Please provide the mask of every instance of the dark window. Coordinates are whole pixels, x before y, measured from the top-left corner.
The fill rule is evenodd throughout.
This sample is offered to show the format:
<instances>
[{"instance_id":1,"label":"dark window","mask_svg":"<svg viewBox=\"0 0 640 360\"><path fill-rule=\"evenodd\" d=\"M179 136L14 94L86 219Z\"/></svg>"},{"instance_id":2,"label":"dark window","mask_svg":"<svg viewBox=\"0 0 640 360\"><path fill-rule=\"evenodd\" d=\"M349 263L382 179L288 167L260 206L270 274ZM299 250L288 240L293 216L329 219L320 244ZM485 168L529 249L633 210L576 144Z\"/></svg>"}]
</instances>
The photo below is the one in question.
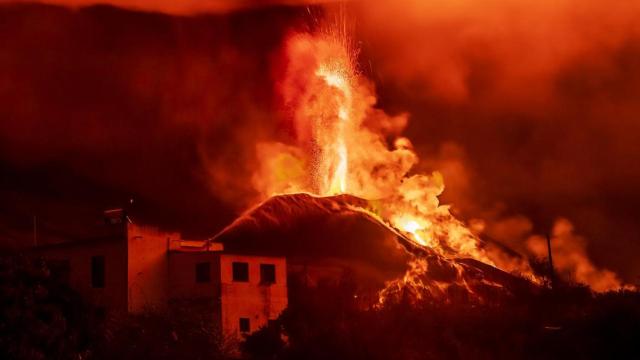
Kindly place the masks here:
<instances>
[{"instance_id":1,"label":"dark window","mask_svg":"<svg viewBox=\"0 0 640 360\"><path fill-rule=\"evenodd\" d=\"M239 328L240 332L244 332L245 333L250 332L250 319L248 318L239 318Z\"/></svg>"},{"instance_id":2,"label":"dark window","mask_svg":"<svg viewBox=\"0 0 640 360\"><path fill-rule=\"evenodd\" d=\"M69 284L70 268L70 264L69 260L49 260L47 264L51 272L51 277L57 281L62 283Z\"/></svg>"},{"instance_id":3,"label":"dark window","mask_svg":"<svg viewBox=\"0 0 640 360\"><path fill-rule=\"evenodd\" d=\"M260 264L260 283L263 284L273 284L276 282L275 265L273 264Z\"/></svg>"},{"instance_id":4,"label":"dark window","mask_svg":"<svg viewBox=\"0 0 640 360\"><path fill-rule=\"evenodd\" d=\"M211 267L210 262L204 262L202 263L197 263L195 268L196 282L201 283L207 283L211 281Z\"/></svg>"},{"instance_id":5,"label":"dark window","mask_svg":"<svg viewBox=\"0 0 640 360\"><path fill-rule=\"evenodd\" d=\"M93 256L91 259L91 279L92 287L97 288L105 288L105 256Z\"/></svg>"},{"instance_id":6,"label":"dark window","mask_svg":"<svg viewBox=\"0 0 640 360\"><path fill-rule=\"evenodd\" d=\"M244 262L233 262L232 265L233 277L233 281L236 282L248 282L249 280L249 267L248 263Z\"/></svg>"}]
</instances>

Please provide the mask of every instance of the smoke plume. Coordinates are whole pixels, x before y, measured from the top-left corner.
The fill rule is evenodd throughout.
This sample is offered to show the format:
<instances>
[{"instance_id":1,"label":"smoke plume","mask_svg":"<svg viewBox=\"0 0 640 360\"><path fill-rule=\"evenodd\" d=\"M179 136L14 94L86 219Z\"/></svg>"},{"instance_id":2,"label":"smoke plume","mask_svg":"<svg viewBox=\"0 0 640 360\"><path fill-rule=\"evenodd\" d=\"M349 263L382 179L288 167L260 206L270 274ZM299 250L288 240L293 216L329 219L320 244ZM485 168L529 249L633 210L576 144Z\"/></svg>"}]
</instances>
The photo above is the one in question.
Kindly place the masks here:
<instances>
[{"instance_id":1,"label":"smoke plume","mask_svg":"<svg viewBox=\"0 0 640 360\"><path fill-rule=\"evenodd\" d=\"M622 285L620 280L614 272L604 269L599 269L590 261L586 252L586 242L584 238L575 234L573 226L569 220L561 218L555 222L552 230L551 245L554 267L566 280L573 281L590 286L595 291L601 292L620 289ZM547 240L541 236L532 236L527 241L528 248L536 257L546 258L547 254Z\"/></svg>"}]
</instances>

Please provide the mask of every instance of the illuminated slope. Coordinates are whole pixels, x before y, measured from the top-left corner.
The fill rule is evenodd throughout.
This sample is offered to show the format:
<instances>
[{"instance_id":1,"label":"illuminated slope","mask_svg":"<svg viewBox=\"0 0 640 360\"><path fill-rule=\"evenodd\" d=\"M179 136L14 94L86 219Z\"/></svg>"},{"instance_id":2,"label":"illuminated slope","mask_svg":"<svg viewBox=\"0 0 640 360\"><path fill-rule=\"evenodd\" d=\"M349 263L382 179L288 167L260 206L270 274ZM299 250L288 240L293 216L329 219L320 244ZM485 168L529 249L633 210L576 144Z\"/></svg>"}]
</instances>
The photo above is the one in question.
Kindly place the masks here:
<instances>
[{"instance_id":1,"label":"illuminated slope","mask_svg":"<svg viewBox=\"0 0 640 360\"><path fill-rule=\"evenodd\" d=\"M475 260L466 258L454 259L446 258L426 247L422 247L378 220L367 211L368 201L349 195L340 195L329 197L318 197L307 194L290 194L273 197L251 209L214 237L213 241L222 242L228 252L264 254L286 256L291 264L302 260L320 263L330 260L352 268L360 275L366 275L379 281L380 300L385 301L402 293L409 293L415 299L439 299L452 302L457 299L482 301L529 291L531 287L527 281Z\"/></svg>"}]
</instances>

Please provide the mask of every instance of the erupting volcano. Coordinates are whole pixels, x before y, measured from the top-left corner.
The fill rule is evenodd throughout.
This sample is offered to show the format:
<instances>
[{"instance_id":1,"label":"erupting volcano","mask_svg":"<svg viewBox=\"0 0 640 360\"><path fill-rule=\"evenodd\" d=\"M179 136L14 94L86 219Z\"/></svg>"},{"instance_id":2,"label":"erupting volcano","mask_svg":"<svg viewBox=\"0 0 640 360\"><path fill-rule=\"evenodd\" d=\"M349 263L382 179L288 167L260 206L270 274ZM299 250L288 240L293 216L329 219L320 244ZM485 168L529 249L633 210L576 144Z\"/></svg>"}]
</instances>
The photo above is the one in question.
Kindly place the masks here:
<instances>
[{"instance_id":1,"label":"erupting volcano","mask_svg":"<svg viewBox=\"0 0 640 360\"><path fill-rule=\"evenodd\" d=\"M283 50L284 70L277 85L292 140L288 143L262 143L257 146L259 165L253 178L254 185L263 196L263 202L247 212L215 238L231 248L243 242L250 247L286 249L287 255L300 255L299 248L329 256L345 255L341 248L359 249L346 255L350 258L364 259L383 268L391 262L397 272L400 260L402 275L385 279L385 288L380 291L380 301L385 301L389 294L408 288L418 297L447 298L451 288L462 289L470 295L481 298L478 291L479 284L501 288L514 277L506 273L516 273L537 284L542 283L523 258L494 248L489 251L473 232L451 214L449 206L440 204L438 197L444 190L443 178L440 173L419 174L412 171L418 160L410 140L400 135L408 120L407 114L392 116L375 107L376 99L373 84L357 70L356 59L357 53L344 30L294 34L289 37ZM354 224L327 225L327 219L317 219L317 212L330 217L356 217L360 223L364 222L393 237L399 246L375 243L386 236L374 236L361 228L348 235L334 229ZM291 222L310 223L322 236L308 236L314 231L297 229ZM489 280L486 272L500 273L500 281ZM264 241L252 242L257 237Z\"/></svg>"},{"instance_id":2,"label":"erupting volcano","mask_svg":"<svg viewBox=\"0 0 640 360\"><path fill-rule=\"evenodd\" d=\"M305 359L309 360L639 358L640 323L640 234L638 227L640 192L640 101L640 2L567 1L549 2L271 0L267 1L11 0L0 5L0 299L0 359Z\"/></svg>"}]
</instances>

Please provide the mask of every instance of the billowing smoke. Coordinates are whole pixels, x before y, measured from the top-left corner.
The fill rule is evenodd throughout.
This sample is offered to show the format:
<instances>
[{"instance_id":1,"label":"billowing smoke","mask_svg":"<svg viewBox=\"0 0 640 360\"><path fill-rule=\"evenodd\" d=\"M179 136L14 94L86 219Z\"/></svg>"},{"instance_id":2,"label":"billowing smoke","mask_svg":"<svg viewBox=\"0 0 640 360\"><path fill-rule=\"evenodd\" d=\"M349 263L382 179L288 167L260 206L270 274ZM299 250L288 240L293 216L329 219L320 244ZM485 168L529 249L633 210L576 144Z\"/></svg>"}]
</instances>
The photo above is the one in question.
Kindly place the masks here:
<instances>
[{"instance_id":1,"label":"billowing smoke","mask_svg":"<svg viewBox=\"0 0 640 360\"><path fill-rule=\"evenodd\" d=\"M586 252L586 242L584 238L574 233L574 228L570 221L566 219L560 218L555 223L552 230L551 239L551 245L554 267L565 280L574 281L578 283L589 285L592 289L599 292L620 289L622 284L620 280L614 272L604 269L600 269L596 268L589 258ZM527 247L534 255L543 258L547 257L547 240L541 236L532 236L527 241Z\"/></svg>"},{"instance_id":2,"label":"billowing smoke","mask_svg":"<svg viewBox=\"0 0 640 360\"><path fill-rule=\"evenodd\" d=\"M598 71L612 70L613 53L640 33L637 15L640 11L640 2L634 1L614 4L595 1L566 0L550 2L523 3L517 0L494 0L479 2L471 0L397 1L381 1L354 3L362 34L370 45L376 60L374 72L379 74L383 81L393 83L416 96L458 104L472 101L480 97L489 105L514 108L553 101L558 74L577 61Z\"/></svg>"},{"instance_id":3,"label":"billowing smoke","mask_svg":"<svg viewBox=\"0 0 640 360\"><path fill-rule=\"evenodd\" d=\"M639 201L640 172L636 165L640 152L640 146L630 134L640 131L638 120L640 87L640 24L635 20L640 11L640 2L566 1L526 3L519 1L379 1L353 4L363 48L363 68L375 79L381 104L389 111L405 111L411 114L406 134L413 142L422 160L419 167L430 171L449 163L448 170L443 170L446 187L443 197L463 218L482 218L488 231L498 232L506 220L521 219L501 241L526 252L525 240L517 230L529 227L532 233L546 234L557 217L568 217L587 241L586 251L598 266L620 270L628 280L634 281L640 270L627 253L640 251L633 204Z\"/></svg>"}]
</instances>

